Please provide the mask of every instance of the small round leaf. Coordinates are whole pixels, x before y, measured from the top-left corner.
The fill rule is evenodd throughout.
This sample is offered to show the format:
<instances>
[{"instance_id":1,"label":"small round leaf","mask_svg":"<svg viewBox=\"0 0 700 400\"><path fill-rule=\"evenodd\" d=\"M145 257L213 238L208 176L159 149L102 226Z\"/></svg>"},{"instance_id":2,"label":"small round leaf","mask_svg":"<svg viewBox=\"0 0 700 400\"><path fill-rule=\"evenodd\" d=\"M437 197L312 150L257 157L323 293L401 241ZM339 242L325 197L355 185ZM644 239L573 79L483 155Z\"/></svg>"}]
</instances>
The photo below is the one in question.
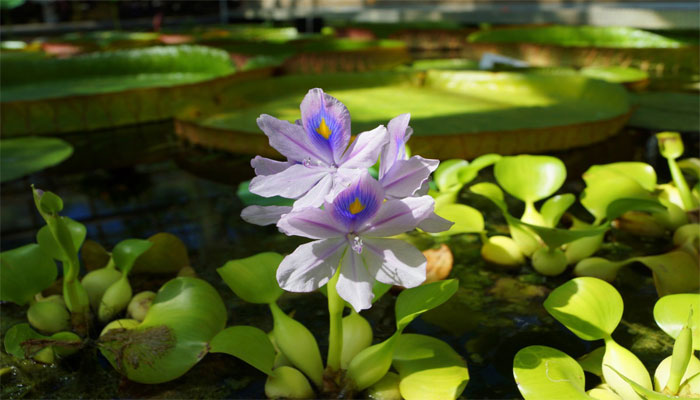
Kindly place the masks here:
<instances>
[{"instance_id":1,"label":"small round leaf","mask_svg":"<svg viewBox=\"0 0 700 400\"><path fill-rule=\"evenodd\" d=\"M519 155L515 156L503 157L495 164L494 173L497 181L505 191L524 202L535 202L550 196L559 189L566 179L566 168L563 162L557 158L548 156Z\"/></svg>"}]
</instances>

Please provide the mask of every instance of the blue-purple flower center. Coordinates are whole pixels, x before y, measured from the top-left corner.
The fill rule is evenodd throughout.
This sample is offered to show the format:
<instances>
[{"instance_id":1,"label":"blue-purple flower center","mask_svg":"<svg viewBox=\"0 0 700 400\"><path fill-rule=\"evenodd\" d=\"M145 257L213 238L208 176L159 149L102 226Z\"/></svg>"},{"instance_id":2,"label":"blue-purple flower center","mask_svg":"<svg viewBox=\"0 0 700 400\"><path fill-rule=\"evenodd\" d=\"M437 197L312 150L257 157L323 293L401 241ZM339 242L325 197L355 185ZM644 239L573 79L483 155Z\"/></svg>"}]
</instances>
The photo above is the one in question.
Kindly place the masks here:
<instances>
[{"instance_id":1,"label":"blue-purple flower center","mask_svg":"<svg viewBox=\"0 0 700 400\"><path fill-rule=\"evenodd\" d=\"M381 203L381 199L377 199L375 194L371 189L360 184L354 187L349 188L339 194L333 202L334 209L333 213L337 219L345 225L348 229L352 230L372 217L377 211Z\"/></svg>"},{"instance_id":2,"label":"blue-purple flower center","mask_svg":"<svg viewBox=\"0 0 700 400\"><path fill-rule=\"evenodd\" d=\"M342 140L342 124L334 118L326 113L325 110L321 110L308 120L309 135L314 143L318 146L333 149L339 146Z\"/></svg>"}]
</instances>

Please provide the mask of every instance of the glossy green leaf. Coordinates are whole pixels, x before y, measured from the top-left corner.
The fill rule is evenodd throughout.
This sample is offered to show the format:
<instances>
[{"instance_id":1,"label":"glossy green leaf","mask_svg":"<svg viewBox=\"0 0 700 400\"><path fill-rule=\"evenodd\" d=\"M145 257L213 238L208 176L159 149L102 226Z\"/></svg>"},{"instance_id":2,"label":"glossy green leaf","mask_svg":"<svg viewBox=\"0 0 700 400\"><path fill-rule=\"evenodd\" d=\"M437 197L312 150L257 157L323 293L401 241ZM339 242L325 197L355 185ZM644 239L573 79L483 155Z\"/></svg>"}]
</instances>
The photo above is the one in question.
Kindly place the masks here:
<instances>
[{"instance_id":1,"label":"glossy green leaf","mask_svg":"<svg viewBox=\"0 0 700 400\"><path fill-rule=\"evenodd\" d=\"M654 374L654 387L656 392L662 392L667 385L670 374L672 362L672 356L669 356L662 361L658 366ZM681 380L681 387L694 377L700 373L700 361L696 356L691 356L688 366ZM700 390L699 391L694 394L700 394ZM692 388L694 389L700 389L700 386L699 388Z\"/></svg>"},{"instance_id":2,"label":"glossy green leaf","mask_svg":"<svg viewBox=\"0 0 700 400\"><path fill-rule=\"evenodd\" d=\"M112 257L117 268L121 270L124 275L129 274L137 258L152 247L153 243L151 241L139 239L127 239L120 242L113 248Z\"/></svg>"},{"instance_id":3,"label":"glossy green leaf","mask_svg":"<svg viewBox=\"0 0 700 400\"><path fill-rule=\"evenodd\" d=\"M683 170L690 173L696 177L696 178L700 178L700 158L692 157L693 158L688 158L678 161L678 166Z\"/></svg>"},{"instance_id":4,"label":"glossy green leaf","mask_svg":"<svg viewBox=\"0 0 700 400\"><path fill-rule=\"evenodd\" d=\"M637 385L651 391L653 387L651 381L649 374L644 365L632 352L616 343L611 337L606 337L605 342L606 350L603 359L603 376L607 384L624 399L635 399L637 390L629 381L620 377L619 373L623 374L630 379Z\"/></svg>"},{"instance_id":5,"label":"glossy green leaf","mask_svg":"<svg viewBox=\"0 0 700 400\"><path fill-rule=\"evenodd\" d=\"M114 367L132 381L149 384L166 382L180 377L206 355L210 340L225 328L227 312L219 293L209 284L198 278L178 277L167 282L158 292L143 322L134 328L125 331L113 330L101 336L99 346L102 353Z\"/></svg>"},{"instance_id":6,"label":"glossy green leaf","mask_svg":"<svg viewBox=\"0 0 700 400\"><path fill-rule=\"evenodd\" d=\"M457 280L453 279L438 281L402 291L397 298L395 308L396 316L397 330L401 331L412 321L421 314L442 304L450 298L456 292L459 285Z\"/></svg>"},{"instance_id":7,"label":"glossy green leaf","mask_svg":"<svg viewBox=\"0 0 700 400\"><path fill-rule=\"evenodd\" d=\"M0 253L0 300L12 302L23 306L38 293L48 287L57 279L58 271L54 261L38 244L30 244Z\"/></svg>"},{"instance_id":8,"label":"glossy green leaf","mask_svg":"<svg viewBox=\"0 0 700 400\"><path fill-rule=\"evenodd\" d=\"M585 340L598 340L610 336L621 320L624 305L620 295L615 288L605 281L596 278L580 277L571 280L558 287L550 293L544 303L544 307L551 315L579 337Z\"/></svg>"},{"instance_id":9,"label":"glossy green leaf","mask_svg":"<svg viewBox=\"0 0 700 400\"><path fill-rule=\"evenodd\" d=\"M688 317L692 311L692 317L690 327L693 333L693 348L700 351L700 294L696 293L685 293L683 294L673 294L661 297L654 306L654 318L659 327L665 332L675 339L688 322Z\"/></svg>"},{"instance_id":10,"label":"glossy green leaf","mask_svg":"<svg viewBox=\"0 0 700 400\"><path fill-rule=\"evenodd\" d=\"M550 196L559 189L566 179L566 168L563 162L557 158L549 156L517 155L502 158L494 165L494 175L500 186L508 193L524 202L535 202Z\"/></svg>"},{"instance_id":11,"label":"glossy green leaf","mask_svg":"<svg viewBox=\"0 0 700 400\"><path fill-rule=\"evenodd\" d=\"M368 347L372 344L373 334L371 326L368 321L355 311L351 309L351 313L342 319L342 333L343 337L342 342L341 361L340 365L342 369L346 369L354 357L361 351Z\"/></svg>"},{"instance_id":12,"label":"glossy green leaf","mask_svg":"<svg viewBox=\"0 0 700 400\"><path fill-rule=\"evenodd\" d=\"M160 232L148 238L148 241L154 243L151 247L137 258L133 266L132 272L136 274L142 273L153 274L175 274L183 268L191 265L187 249L184 243L176 236L170 233L164 232Z\"/></svg>"},{"instance_id":13,"label":"glossy green leaf","mask_svg":"<svg viewBox=\"0 0 700 400\"><path fill-rule=\"evenodd\" d=\"M439 208L435 211L437 215L455 223L448 231L441 233L441 235L452 235L464 233L479 233L484 231L484 220L482 214L474 208L463 204L449 204Z\"/></svg>"},{"instance_id":14,"label":"glossy green leaf","mask_svg":"<svg viewBox=\"0 0 700 400\"><path fill-rule=\"evenodd\" d=\"M581 366L572 358L560 351L546 346L529 346L516 353L513 363L513 373L520 392L526 400L555 399L592 399L585 392L585 377Z\"/></svg>"},{"instance_id":15,"label":"glossy green leaf","mask_svg":"<svg viewBox=\"0 0 700 400\"><path fill-rule=\"evenodd\" d=\"M275 350L266 333L258 328L250 326L233 326L225 329L217 334L210 342L210 352L215 353L223 353L231 355L244 361L267 375L271 375L275 357Z\"/></svg>"},{"instance_id":16,"label":"glossy green leaf","mask_svg":"<svg viewBox=\"0 0 700 400\"><path fill-rule=\"evenodd\" d=\"M573 194L566 193L568 194L557 195L550 198L542 205L540 212L545 222L547 227L556 227L561 217L571 205L575 202L576 198Z\"/></svg>"},{"instance_id":17,"label":"glossy green leaf","mask_svg":"<svg viewBox=\"0 0 700 400\"><path fill-rule=\"evenodd\" d=\"M556 228L552 228L529 224L523 222L509 215L505 215L509 224L516 226L520 225L526 227L538 235L547 246L551 248L557 248L565 244L581 238L590 237L605 233L609 228L605 226L586 229L571 230Z\"/></svg>"},{"instance_id":18,"label":"glossy green leaf","mask_svg":"<svg viewBox=\"0 0 700 400\"><path fill-rule=\"evenodd\" d=\"M404 334L399 337L393 356L393 365L398 372L401 379L399 387L402 397L407 400L442 400L455 399L461 395L469 380L469 375L466 363L448 344L433 337L415 334Z\"/></svg>"},{"instance_id":19,"label":"glossy green leaf","mask_svg":"<svg viewBox=\"0 0 700 400\"><path fill-rule=\"evenodd\" d=\"M380 381L387 373L391 366L393 354L397 342L401 332L397 331L393 335L384 341L364 349L354 357L347 369L347 375L359 390L363 390Z\"/></svg>"},{"instance_id":20,"label":"glossy green leaf","mask_svg":"<svg viewBox=\"0 0 700 400\"><path fill-rule=\"evenodd\" d=\"M37 339L43 339L47 337L37 332L27 323L21 323L13 326L6 332L4 339L4 346L6 352L20 359L25 359L26 351L22 344L28 340ZM31 353L29 353L30 357Z\"/></svg>"},{"instance_id":21,"label":"glossy green leaf","mask_svg":"<svg viewBox=\"0 0 700 400\"><path fill-rule=\"evenodd\" d=\"M601 346L579 358L577 361L581 366L583 370L591 373L600 377L602 377L602 365L603 359L605 352L605 347Z\"/></svg>"},{"instance_id":22,"label":"glossy green leaf","mask_svg":"<svg viewBox=\"0 0 700 400\"><path fill-rule=\"evenodd\" d=\"M276 271L283 258L279 253L265 252L246 258L228 261L223 267L217 269L217 272L236 295L247 302L263 304L275 302L282 294L283 290L280 288L276 278Z\"/></svg>"},{"instance_id":23,"label":"glossy green leaf","mask_svg":"<svg viewBox=\"0 0 700 400\"><path fill-rule=\"evenodd\" d=\"M664 296L669 294L693 292L697 293L700 283L700 270L697 258L684 251L671 251L671 252L659 255L640 257L634 259L642 263L652 270L655 284L659 296Z\"/></svg>"},{"instance_id":24,"label":"glossy green leaf","mask_svg":"<svg viewBox=\"0 0 700 400\"><path fill-rule=\"evenodd\" d=\"M42 212L48 214L54 215L59 213L63 208L63 200L59 196L54 193L49 191L46 191L41 194L39 201L39 207Z\"/></svg>"},{"instance_id":25,"label":"glossy green leaf","mask_svg":"<svg viewBox=\"0 0 700 400\"><path fill-rule=\"evenodd\" d=\"M602 221L606 216L608 206L614 201L618 199L627 198L652 199L654 197L637 180L627 175L622 171L613 168L609 168L604 165L597 165L589 168L583 175L586 186L580 197L581 204L595 217L597 222Z\"/></svg>"},{"instance_id":26,"label":"glossy green leaf","mask_svg":"<svg viewBox=\"0 0 700 400\"><path fill-rule=\"evenodd\" d=\"M492 183L488 182L476 184L470 187L470 191L488 198L497 206L501 209L502 212L507 212L507 205L505 204L503 191L496 185Z\"/></svg>"},{"instance_id":27,"label":"glossy green leaf","mask_svg":"<svg viewBox=\"0 0 700 400\"><path fill-rule=\"evenodd\" d=\"M620 217L623 214L629 211L642 211L652 213L665 212L666 208L662 204L655 200L649 199L621 198L614 200L608 204L606 211L606 218L610 221Z\"/></svg>"},{"instance_id":28,"label":"glossy green leaf","mask_svg":"<svg viewBox=\"0 0 700 400\"><path fill-rule=\"evenodd\" d=\"M25 138L5 139L0 140L0 182L6 182L44 169L59 164L71 156L73 152L73 148L70 144L59 138L41 137L23 137Z\"/></svg>"},{"instance_id":29,"label":"glossy green leaf","mask_svg":"<svg viewBox=\"0 0 700 400\"><path fill-rule=\"evenodd\" d=\"M459 179L459 171L469 165L469 161L458 159L449 159L451 160L442 161L433 174L435 184L436 184L439 191L444 192L456 189L462 186L462 184Z\"/></svg>"},{"instance_id":30,"label":"glossy green leaf","mask_svg":"<svg viewBox=\"0 0 700 400\"><path fill-rule=\"evenodd\" d=\"M622 392L621 395L625 399L663 400L676 399L677 397L656 392L638 383L633 379L629 378L612 366L606 365L605 368L611 370L615 377L614 379L618 379L626 383L630 389ZM617 391L620 389L614 389Z\"/></svg>"},{"instance_id":31,"label":"glossy green leaf","mask_svg":"<svg viewBox=\"0 0 700 400\"><path fill-rule=\"evenodd\" d=\"M657 177L654 168L649 164L641 162L618 162L602 165L602 167L615 171L628 177L633 179L645 189L652 192L656 187L657 183Z\"/></svg>"},{"instance_id":32,"label":"glossy green leaf","mask_svg":"<svg viewBox=\"0 0 700 400\"><path fill-rule=\"evenodd\" d=\"M66 256L54 238L47 224L39 230L36 237L37 243L41 246L43 250L57 260L65 262L66 260ZM68 217L63 216L58 218L64 222L71 236L74 249L80 249L87 235L87 231L84 225Z\"/></svg>"},{"instance_id":33,"label":"glossy green leaf","mask_svg":"<svg viewBox=\"0 0 700 400\"><path fill-rule=\"evenodd\" d=\"M314 392L306 377L298 370L289 366L279 366L274 371L272 375L268 376L265 385L265 395L271 399L285 398L292 399L309 399L314 397Z\"/></svg>"},{"instance_id":34,"label":"glossy green leaf","mask_svg":"<svg viewBox=\"0 0 700 400\"><path fill-rule=\"evenodd\" d=\"M588 395L597 400L624 400L619 396L606 384L602 383L596 387L587 391Z\"/></svg>"},{"instance_id":35,"label":"glossy green leaf","mask_svg":"<svg viewBox=\"0 0 700 400\"><path fill-rule=\"evenodd\" d=\"M574 274L577 276L582 276L598 278L612 283L616 277L619 270L624 266L634 262L634 259L630 259L619 261L612 261L599 257L590 257L579 261L574 269Z\"/></svg>"}]
</instances>

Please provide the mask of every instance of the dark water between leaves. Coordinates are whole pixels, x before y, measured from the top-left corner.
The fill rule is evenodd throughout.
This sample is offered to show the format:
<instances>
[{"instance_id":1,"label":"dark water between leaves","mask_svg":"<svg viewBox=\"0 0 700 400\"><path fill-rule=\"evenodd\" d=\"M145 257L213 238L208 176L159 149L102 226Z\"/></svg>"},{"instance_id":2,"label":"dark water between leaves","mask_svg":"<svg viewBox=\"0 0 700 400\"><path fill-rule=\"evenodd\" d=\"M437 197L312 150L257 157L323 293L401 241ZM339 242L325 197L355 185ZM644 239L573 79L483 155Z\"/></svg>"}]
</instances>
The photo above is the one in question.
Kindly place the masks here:
<instances>
[{"instance_id":1,"label":"dark water between leaves","mask_svg":"<svg viewBox=\"0 0 700 400\"><path fill-rule=\"evenodd\" d=\"M235 194L237 184L251 176L248 159L207 152L178 145L168 132L155 141L132 139L124 150L90 139L66 165L2 185L0 222L2 251L31 242L42 222L32 202L30 184L59 194L65 202L63 214L84 223L88 230L88 237L108 248L127 237L144 238L161 231L176 234L189 247L192 264L198 275L218 288L229 310L228 325L254 325L268 331L273 327L267 307L243 303L222 283L215 270L230 259L246 257L263 251L290 252L305 239L287 237L273 229L245 224L239 216L243 206ZM511 371L514 353L525 346L538 344L552 346L576 358L603 344L580 340L548 315L541 304L550 290L572 277L567 273L555 278L544 278L527 267L504 273L485 264L479 255L480 243L477 235L459 235L447 241L456 258L451 276L460 279L460 289L450 301L413 322L406 331L432 335L447 342L466 359L471 377L462 398L477 399L507 399L520 397ZM14 366L13 371L2 376L1 398L262 398L265 375L232 357L211 353L180 380L158 385L142 385L126 381L102 358L92 343L81 352L50 367L27 361L18 362L2 351L0 367ZM657 295L647 270L635 267L623 270L616 284L623 296L626 307L622 322L613 336L640 357L650 370L672 351L672 341L655 326L651 313ZM627 131L606 144L559 154L567 164L570 177L577 178L591 164L627 160L651 161L646 153L644 134ZM322 348L327 345L328 324L325 298L318 294L284 294L279 304L314 332ZM665 251L666 240L639 240L614 232L602 250L609 259ZM393 304L396 296L390 293L364 314L374 326L376 341L388 337L394 330ZM489 230L505 229L505 225L485 201L463 191L461 200L485 211ZM2 304L0 325L3 336L9 327L24 320L24 310L11 304ZM165 279L134 278L135 291L157 288ZM563 191L579 193L583 186L579 179L571 179ZM598 384L593 376L586 374L587 386ZM434 244L423 240L424 248ZM489 180L487 173L478 179Z\"/></svg>"}]
</instances>

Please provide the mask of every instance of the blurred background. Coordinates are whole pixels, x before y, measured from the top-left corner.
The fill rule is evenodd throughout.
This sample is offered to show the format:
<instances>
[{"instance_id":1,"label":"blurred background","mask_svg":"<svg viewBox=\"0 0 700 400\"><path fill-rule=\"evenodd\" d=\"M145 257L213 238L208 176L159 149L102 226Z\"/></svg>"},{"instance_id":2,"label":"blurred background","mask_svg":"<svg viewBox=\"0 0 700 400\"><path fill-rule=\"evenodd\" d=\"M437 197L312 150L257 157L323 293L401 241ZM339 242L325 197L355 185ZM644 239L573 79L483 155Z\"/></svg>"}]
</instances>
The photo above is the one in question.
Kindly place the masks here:
<instances>
[{"instance_id":1,"label":"blurred background","mask_svg":"<svg viewBox=\"0 0 700 400\"><path fill-rule=\"evenodd\" d=\"M185 242L198 273L211 282L220 282L214 270L228 260L268 250L284 253L299 244L272 229L245 224L238 215L248 204L273 204L280 199L260 199L246 191L253 172L248 163L256 154L278 157L256 125L255 118L263 112L292 121L299 118L299 103L309 88L320 87L346 104L353 118L353 135L385 123L398 114L410 112L414 135L409 143L414 154L441 159L472 159L483 154L549 153L566 161L569 179L564 190L578 194L582 188L581 174L592 164L637 160L664 166L652 134L661 131L681 131L686 145L685 157L698 156L700 66L699 53L700 4L696 1L584 0L499 1L493 0L322 0L118 1L0 0L0 247L5 250L32 242L43 222L35 209L29 185L60 194L65 204L63 214L86 224L89 238L109 248L125 237L145 238L160 231L173 232ZM470 398L510 398L519 396L512 378L512 353L524 343L543 342L573 354L589 350L551 322L543 325L538 299L516 297L490 290L488 311L470 302L470 313L481 318L459 323L437 316L415 328L446 340L468 360L472 380L464 395ZM108 398L121 397L250 397L261 392L263 376L236 363L237 375L223 374L232 366L215 357L204 368L168 386L121 385L116 375L90 364L61 366L51 374L27 373L25 384L4 388L6 395ZM480 285L478 243L465 236L455 250L457 275L470 285ZM389 333L391 308L380 306L372 310L372 321ZM237 308L237 322L261 325L259 308ZM322 313L304 322L310 327L325 329Z\"/></svg>"}]
</instances>

